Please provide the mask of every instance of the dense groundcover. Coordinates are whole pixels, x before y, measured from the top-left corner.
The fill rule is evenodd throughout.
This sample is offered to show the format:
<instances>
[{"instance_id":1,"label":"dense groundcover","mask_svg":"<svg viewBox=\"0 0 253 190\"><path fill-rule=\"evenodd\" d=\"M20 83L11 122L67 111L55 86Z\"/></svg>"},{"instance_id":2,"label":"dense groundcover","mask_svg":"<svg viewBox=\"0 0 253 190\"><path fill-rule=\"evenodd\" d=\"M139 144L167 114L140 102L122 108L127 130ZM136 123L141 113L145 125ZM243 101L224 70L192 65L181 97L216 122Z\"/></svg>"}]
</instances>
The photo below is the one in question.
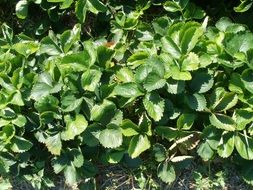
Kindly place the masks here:
<instances>
[{"instance_id":1,"label":"dense groundcover","mask_svg":"<svg viewBox=\"0 0 253 190\"><path fill-rule=\"evenodd\" d=\"M36 189L48 189L54 185L53 180L57 175L63 175L68 185L78 185L80 189L95 189L96 179L100 167L119 163L127 167L136 167L144 170L143 177L147 174L154 174L165 183L172 183L182 168L197 159L203 159L203 164L210 163L220 157L223 163L230 162L238 166L240 174L247 183L253 184L253 67L252 0L223 1L151 0L0 0L0 7L0 154L0 190L11 188L11 180L14 176L27 181Z\"/></svg>"}]
</instances>

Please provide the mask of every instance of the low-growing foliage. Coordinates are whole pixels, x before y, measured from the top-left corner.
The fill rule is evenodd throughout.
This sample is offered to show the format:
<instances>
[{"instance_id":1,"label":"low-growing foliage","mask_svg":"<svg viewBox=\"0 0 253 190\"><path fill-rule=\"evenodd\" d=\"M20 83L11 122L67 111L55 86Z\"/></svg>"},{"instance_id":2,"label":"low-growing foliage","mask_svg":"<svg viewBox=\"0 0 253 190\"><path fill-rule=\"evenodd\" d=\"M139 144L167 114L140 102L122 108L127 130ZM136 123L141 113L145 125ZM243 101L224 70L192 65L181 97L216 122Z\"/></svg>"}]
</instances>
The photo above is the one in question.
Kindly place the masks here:
<instances>
[{"instance_id":1,"label":"low-growing foliage","mask_svg":"<svg viewBox=\"0 0 253 190\"><path fill-rule=\"evenodd\" d=\"M143 160L150 159L156 169L158 177L164 182L169 184L173 182L183 165L199 155L204 161L212 161L215 157L230 158L242 168L241 173L246 182L253 184L252 167L248 167L253 161L253 44L253 34L245 25L233 22L227 17L220 18L215 25L209 24L209 19L204 10L188 0L159 1L150 1L146 0L129 2L122 4L116 1L82 0L19 0L16 5L16 14L19 19L28 19L35 15L30 15L30 6L40 7L41 11L47 13L50 20L40 20L32 38L24 33L15 34L7 24L2 24L0 39L0 136L1 140L0 163L0 173L3 178L1 187L9 188L8 178L12 176L21 176L32 184L36 189L49 188L54 185L50 173L51 169L56 174L63 174L68 185L78 184L84 188L85 179L94 178L98 172L98 165L121 163L135 167L140 165ZM65 14L74 14L77 18L72 28L56 34L53 25ZM90 18L95 18L94 14L109 25L109 28L101 29L101 36L85 30ZM234 10L241 12L247 10L252 3L244 2ZM160 11L158 16L150 17L145 13L151 9ZM101 22L94 21L95 25Z\"/></svg>"}]
</instances>

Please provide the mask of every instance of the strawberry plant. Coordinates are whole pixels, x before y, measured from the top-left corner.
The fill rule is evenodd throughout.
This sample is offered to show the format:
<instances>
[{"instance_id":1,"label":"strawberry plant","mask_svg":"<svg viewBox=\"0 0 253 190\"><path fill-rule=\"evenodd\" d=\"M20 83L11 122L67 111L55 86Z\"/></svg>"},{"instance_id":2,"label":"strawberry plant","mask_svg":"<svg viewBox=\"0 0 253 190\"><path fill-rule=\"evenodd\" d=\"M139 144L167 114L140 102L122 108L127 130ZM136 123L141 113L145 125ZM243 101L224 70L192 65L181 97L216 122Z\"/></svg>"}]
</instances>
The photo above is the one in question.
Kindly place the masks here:
<instances>
[{"instance_id":1,"label":"strawberry plant","mask_svg":"<svg viewBox=\"0 0 253 190\"><path fill-rule=\"evenodd\" d=\"M1 25L0 44L0 135L1 140L0 163L1 184L7 190L10 186L10 178L14 176L27 180L36 189L50 188L54 186L53 175L63 174L68 185L76 184L86 189L99 172L99 165L116 164L127 164L127 160L151 160L152 166L160 179L165 183L171 184L182 169L182 165L199 157L204 161L212 162L218 157L232 161L242 167L241 173L246 182L253 185L252 167L244 167L253 161L253 69L253 34L246 25L235 23L228 17L219 18L215 24L210 23L210 19L204 9L187 0L159 1L151 1L147 0L128 2L89 0L85 1L63 0L21 0L15 3L16 16L22 20L35 16L30 14L30 7L34 6L47 13L52 22L45 27L43 18L38 23L42 28L32 28L38 34L29 36L30 32L16 33L5 23ZM72 28L57 32L53 26L63 14L74 14L75 22ZM94 35L100 19L109 26L99 34ZM88 26L94 15L98 17L93 26ZM148 11L159 11L158 15L149 16ZM95 31L87 31L85 26L90 27Z\"/></svg>"}]
</instances>

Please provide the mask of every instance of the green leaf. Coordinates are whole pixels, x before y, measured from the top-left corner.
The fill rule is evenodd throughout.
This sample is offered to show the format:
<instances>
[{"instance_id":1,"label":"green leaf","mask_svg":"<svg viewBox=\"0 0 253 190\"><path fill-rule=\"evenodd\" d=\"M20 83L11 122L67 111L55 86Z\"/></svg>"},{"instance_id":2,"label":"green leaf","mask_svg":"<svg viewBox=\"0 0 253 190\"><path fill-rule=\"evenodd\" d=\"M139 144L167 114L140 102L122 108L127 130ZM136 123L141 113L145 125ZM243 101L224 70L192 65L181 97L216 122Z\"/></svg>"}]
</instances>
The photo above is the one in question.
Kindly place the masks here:
<instances>
[{"instance_id":1,"label":"green leaf","mask_svg":"<svg viewBox=\"0 0 253 190\"><path fill-rule=\"evenodd\" d=\"M98 70L91 69L89 70L88 70L82 74L81 83L82 81L82 86L84 90L93 91L94 91L97 86L98 86L100 79L102 75L102 72Z\"/></svg>"},{"instance_id":2,"label":"green leaf","mask_svg":"<svg viewBox=\"0 0 253 190\"><path fill-rule=\"evenodd\" d=\"M113 127L102 130L99 135L99 142L106 148L116 148L120 146L123 142L123 138L122 133L119 127L113 126Z\"/></svg>"},{"instance_id":3,"label":"green leaf","mask_svg":"<svg viewBox=\"0 0 253 190\"><path fill-rule=\"evenodd\" d=\"M22 115L17 115L17 118L16 118L10 122L13 122L11 123L19 127L24 127L26 125L27 121L26 117Z\"/></svg>"},{"instance_id":4,"label":"green leaf","mask_svg":"<svg viewBox=\"0 0 253 190\"><path fill-rule=\"evenodd\" d=\"M11 141L11 145L10 147L13 152L21 153L29 150L33 145L33 143L31 143L31 142L27 140L22 137L16 136L14 136Z\"/></svg>"},{"instance_id":5,"label":"green leaf","mask_svg":"<svg viewBox=\"0 0 253 190\"><path fill-rule=\"evenodd\" d=\"M138 130L139 130L137 125L130 120L129 119L125 119L122 123L120 127L121 127L122 133L125 136L133 136L139 134Z\"/></svg>"},{"instance_id":6,"label":"green leaf","mask_svg":"<svg viewBox=\"0 0 253 190\"><path fill-rule=\"evenodd\" d=\"M78 115L77 114L73 120L69 115L65 116L64 121L65 119L66 124L66 128L61 134L61 138L66 141L74 139L75 137L76 136L80 134L87 128L88 124L88 123L84 116L79 114Z\"/></svg>"},{"instance_id":7,"label":"green leaf","mask_svg":"<svg viewBox=\"0 0 253 190\"><path fill-rule=\"evenodd\" d=\"M242 109L238 109L236 110L235 111L235 115L236 129L239 130L244 130L247 124L251 123L252 121L253 123L253 112L250 110Z\"/></svg>"},{"instance_id":8,"label":"green leaf","mask_svg":"<svg viewBox=\"0 0 253 190\"><path fill-rule=\"evenodd\" d=\"M116 163L119 163L123 157L125 153L125 151L112 151L108 153L107 154L107 161L110 163L114 163L112 164Z\"/></svg>"},{"instance_id":9,"label":"green leaf","mask_svg":"<svg viewBox=\"0 0 253 190\"><path fill-rule=\"evenodd\" d=\"M237 104L238 98L237 94L233 93L235 92L229 92L231 93L226 93L213 107L212 105L213 110L218 111L225 111L233 107Z\"/></svg>"},{"instance_id":10,"label":"green leaf","mask_svg":"<svg viewBox=\"0 0 253 190\"><path fill-rule=\"evenodd\" d=\"M227 131L235 131L236 125L235 121L230 117L222 114L211 114L209 117L210 123L214 126L220 129L223 129Z\"/></svg>"},{"instance_id":11,"label":"green leaf","mask_svg":"<svg viewBox=\"0 0 253 190\"><path fill-rule=\"evenodd\" d=\"M199 146L199 147L197 151L198 155L205 161L207 161L211 159L213 157L214 153L209 144L207 143L209 142L205 142L203 143Z\"/></svg>"},{"instance_id":12,"label":"green leaf","mask_svg":"<svg viewBox=\"0 0 253 190\"><path fill-rule=\"evenodd\" d=\"M191 129L192 125L193 125L196 118L196 115L195 114L185 113L181 115L180 116L177 120L177 127L180 131L180 129L184 130L188 130Z\"/></svg>"},{"instance_id":13,"label":"green leaf","mask_svg":"<svg viewBox=\"0 0 253 190\"><path fill-rule=\"evenodd\" d=\"M253 34L249 32L245 32L245 33L234 35L233 35L229 38L225 39L225 49L231 56L235 56L237 54L235 53L241 52L245 53L250 49L252 48L253 38Z\"/></svg>"},{"instance_id":14,"label":"green leaf","mask_svg":"<svg viewBox=\"0 0 253 190\"><path fill-rule=\"evenodd\" d=\"M107 63L109 63L112 59L115 52L115 51L104 46L99 46L97 49L97 58L99 66L104 67L102 68L106 68L108 67Z\"/></svg>"},{"instance_id":15,"label":"green leaf","mask_svg":"<svg viewBox=\"0 0 253 190\"><path fill-rule=\"evenodd\" d=\"M214 83L214 81L213 76L207 73L201 72L199 72L195 74L190 82L189 86L191 90L191 91L199 93L204 93L210 90L212 87Z\"/></svg>"},{"instance_id":16,"label":"green leaf","mask_svg":"<svg viewBox=\"0 0 253 190\"><path fill-rule=\"evenodd\" d=\"M228 132L223 134L221 139L217 148L217 151L220 157L221 156L223 158L228 158L232 153L234 149L235 140L234 135L235 134L231 133Z\"/></svg>"},{"instance_id":17,"label":"green leaf","mask_svg":"<svg viewBox=\"0 0 253 190\"><path fill-rule=\"evenodd\" d=\"M49 151L54 155L60 155L62 147L62 145L60 133L57 134L53 136L48 136L45 141L46 146Z\"/></svg>"},{"instance_id":18,"label":"green leaf","mask_svg":"<svg viewBox=\"0 0 253 190\"><path fill-rule=\"evenodd\" d=\"M134 80L134 75L132 71L133 70L128 69L130 68L124 67L120 69L116 74L117 79L124 83L133 82Z\"/></svg>"},{"instance_id":19,"label":"green leaf","mask_svg":"<svg viewBox=\"0 0 253 190\"><path fill-rule=\"evenodd\" d=\"M245 1L241 1L241 3L236 7L234 7L234 10L237 12L242 12L240 13L248 11L252 6L253 2L248 0L243 0Z\"/></svg>"},{"instance_id":20,"label":"green leaf","mask_svg":"<svg viewBox=\"0 0 253 190\"><path fill-rule=\"evenodd\" d=\"M167 80L166 87L167 91L172 94L178 94L182 93L185 89L185 83L184 81L180 81L174 80L170 78L170 79Z\"/></svg>"},{"instance_id":21,"label":"green leaf","mask_svg":"<svg viewBox=\"0 0 253 190\"><path fill-rule=\"evenodd\" d=\"M129 145L128 152L131 157L132 158L136 158L143 152L150 148L150 142L147 136L145 135L135 135L131 140Z\"/></svg>"},{"instance_id":22,"label":"green leaf","mask_svg":"<svg viewBox=\"0 0 253 190\"><path fill-rule=\"evenodd\" d=\"M143 85L145 89L149 92L150 92L154 90L162 88L165 85L166 81L167 80L160 78L160 76L158 74L154 73L150 73L146 78Z\"/></svg>"},{"instance_id":23,"label":"green leaf","mask_svg":"<svg viewBox=\"0 0 253 190\"><path fill-rule=\"evenodd\" d=\"M184 81L191 80L192 78L191 73L188 71L180 71L180 69L176 66L172 66L171 69L170 73L171 73L173 79L176 80Z\"/></svg>"},{"instance_id":24,"label":"green leaf","mask_svg":"<svg viewBox=\"0 0 253 190\"><path fill-rule=\"evenodd\" d=\"M44 37L41 41L40 52L40 54L44 54L45 53L51 56L53 56L60 55L62 52L61 48L58 46L57 42L48 36Z\"/></svg>"},{"instance_id":25,"label":"green leaf","mask_svg":"<svg viewBox=\"0 0 253 190\"><path fill-rule=\"evenodd\" d=\"M81 105L83 101L83 98L81 98L77 99L75 96L70 94L70 95L63 96L61 100L61 102L62 106L61 104L62 110L64 112L70 112L78 109Z\"/></svg>"},{"instance_id":26,"label":"green leaf","mask_svg":"<svg viewBox=\"0 0 253 190\"><path fill-rule=\"evenodd\" d=\"M66 182L66 184L72 185L76 184L77 180L77 173L75 167L74 168L73 164L71 164L67 166L66 167L64 170L64 175Z\"/></svg>"},{"instance_id":27,"label":"green leaf","mask_svg":"<svg viewBox=\"0 0 253 190\"><path fill-rule=\"evenodd\" d=\"M249 137L245 135L243 135L239 133L235 136L235 145L236 149L242 158L249 160L252 160L253 158L253 141L252 137Z\"/></svg>"},{"instance_id":28,"label":"green leaf","mask_svg":"<svg viewBox=\"0 0 253 190\"><path fill-rule=\"evenodd\" d=\"M145 108L147 111L148 115L156 121L158 121L162 118L164 110L165 103L164 99L162 99L159 95L159 94L152 92L153 93L148 93L143 100L143 104Z\"/></svg>"},{"instance_id":29,"label":"green leaf","mask_svg":"<svg viewBox=\"0 0 253 190\"><path fill-rule=\"evenodd\" d=\"M162 46L163 51L170 54L173 58L179 59L181 57L181 53L179 48L175 42L168 36L164 37L161 38Z\"/></svg>"},{"instance_id":30,"label":"green leaf","mask_svg":"<svg viewBox=\"0 0 253 190\"><path fill-rule=\"evenodd\" d=\"M166 148L161 144L157 143L153 145L152 153L154 156L157 162L161 162L165 160L167 157L167 153Z\"/></svg>"},{"instance_id":31,"label":"green leaf","mask_svg":"<svg viewBox=\"0 0 253 190\"><path fill-rule=\"evenodd\" d=\"M22 42L17 43L12 46L12 48L20 54L26 57L27 57L32 54L39 50L39 46L38 42L28 41L22 40Z\"/></svg>"},{"instance_id":32,"label":"green leaf","mask_svg":"<svg viewBox=\"0 0 253 190\"><path fill-rule=\"evenodd\" d=\"M78 19L80 23L84 23L86 18L87 8L87 0L78 0L77 2L76 0L75 8L75 12Z\"/></svg>"},{"instance_id":33,"label":"green leaf","mask_svg":"<svg viewBox=\"0 0 253 190\"><path fill-rule=\"evenodd\" d=\"M253 94L253 71L251 69L248 69L244 70L241 76L241 79L243 83L245 88L251 93Z\"/></svg>"},{"instance_id":34,"label":"green leaf","mask_svg":"<svg viewBox=\"0 0 253 190\"><path fill-rule=\"evenodd\" d=\"M200 37L203 35L204 31L202 27L191 27L189 28L183 32L183 34L180 45L182 54L185 54L191 51L195 46L198 42Z\"/></svg>"},{"instance_id":35,"label":"green leaf","mask_svg":"<svg viewBox=\"0 0 253 190\"><path fill-rule=\"evenodd\" d=\"M25 19L27 16L28 10L28 6L29 2L26 0L20 0L16 5L16 13L17 17L21 19Z\"/></svg>"},{"instance_id":36,"label":"green leaf","mask_svg":"<svg viewBox=\"0 0 253 190\"><path fill-rule=\"evenodd\" d=\"M80 39L81 27L81 25L80 24L76 24L72 29L73 30L66 30L61 34L60 39L61 45L63 48L64 53L70 52L69 51L74 44L77 44Z\"/></svg>"},{"instance_id":37,"label":"green leaf","mask_svg":"<svg viewBox=\"0 0 253 190\"><path fill-rule=\"evenodd\" d=\"M41 113L47 111L52 111L57 112L58 108L58 106L59 102L57 98L51 95L50 95L43 97L37 101L35 102L34 107L35 107L37 111Z\"/></svg>"},{"instance_id":38,"label":"green leaf","mask_svg":"<svg viewBox=\"0 0 253 190\"><path fill-rule=\"evenodd\" d=\"M171 141L177 138L179 134L178 130L174 128L165 126L159 126L155 128L156 133L163 138L165 138L169 141Z\"/></svg>"},{"instance_id":39,"label":"green leaf","mask_svg":"<svg viewBox=\"0 0 253 190\"><path fill-rule=\"evenodd\" d=\"M143 95L143 94L139 89L137 85L138 84L132 83L134 82L130 82L128 83L118 84L114 89L114 94L120 96L128 98L137 97Z\"/></svg>"},{"instance_id":40,"label":"green leaf","mask_svg":"<svg viewBox=\"0 0 253 190\"><path fill-rule=\"evenodd\" d=\"M166 11L171 12L176 12L181 11L181 7L180 6L177 2L171 1L166 1L163 6Z\"/></svg>"},{"instance_id":41,"label":"green leaf","mask_svg":"<svg viewBox=\"0 0 253 190\"><path fill-rule=\"evenodd\" d=\"M198 94L196 93L192 95L186 97L186 101L189 107L194 110L198 111L202 111L206 109L206 107L207 103L204 95L202 94Z\"/></svg>"},{"instance_id":42,"label":"green leaf","mask_svg":"<svg viewBox=\"0 0 253 190\"><path fill-rule=\"evenodd\" d=\"M191 71L196 70L198 69L200 65L200 61L198 55L194 54L196 53L190 52L187 56L183 61L181 65L181 69L184 71Z\"/></svg>"},{"instance_id":43,"label":"green leaf","mask_svg":"<svg viewBox=\"0 0 253 190\"><path fill-rule=\"evenodd\" d=\"M61 63L59 67L61 71L69 72L70 70L77 71L86 71L91 65L91 59L89 53L86 51L82 51L78 53L69 54L63 57L61 61Z\"/></svg>"},{"instance_id":44,"label":"green leaf","mask_svg":"<svg viewBox=\"0 0 253 190\"><path fill-rule=\"evenodd\" d=\"M91 120L97 121L101 121L101 120L103 117L107 117L108 119L108 112L113 112L116 108L115 104L113 102L106 100L105 100L101 103L103 104L96 105L92 107L91 112Z\"/></svg>"},{"instance_id":45,"label":"green leaf","mask_svg":"<svg viewBox=\"0 0 253 190\"><path fill-rule=\"evenodd\" d=\"M34 85L31 92L31 98L35 100L39 100L39 99L52 93L56 93L60 91L62 86L63 85L59 83L55 83L50 75L50 74L45 72L45 73L40 74L38 80Z\"/></svg>"},{"instance_id":46,"label":"green leaf","mask_svg":"<svg viewBox=\"0 0 253 190\"><path fill-rule=\"evenodd\" d=\"M244 85L241 79L241 77L239 73L232 73L229 83L229 90L233 92L241 94L243 93Z\"/></svg>"},{"instance_id":47,"label":"green leaf","mask_svg":"<svg viewBox=\"0 0 253 190\"><path fill-rule=\"evenodd\" d=\"M172 165L166 161L161 163L160 163L157 169L157 174L160 179L164 182L170 184L174 181L175 181L176 177L175 169L174 169L173 165Z\"/></svg>"},{"instance_id":48,"label":"green leaf","mask_svg":"<svg viewBox=\"0 0 253 190\"><path fill-rule=\"evenodd\" d=\"M87 1L89 4L89 10L96 14L98 12L105 12L107 11L107 7L99 0L89 0ZM90 5L92 5L92 10L90 6Z\"/></svg>"}]
</instances>

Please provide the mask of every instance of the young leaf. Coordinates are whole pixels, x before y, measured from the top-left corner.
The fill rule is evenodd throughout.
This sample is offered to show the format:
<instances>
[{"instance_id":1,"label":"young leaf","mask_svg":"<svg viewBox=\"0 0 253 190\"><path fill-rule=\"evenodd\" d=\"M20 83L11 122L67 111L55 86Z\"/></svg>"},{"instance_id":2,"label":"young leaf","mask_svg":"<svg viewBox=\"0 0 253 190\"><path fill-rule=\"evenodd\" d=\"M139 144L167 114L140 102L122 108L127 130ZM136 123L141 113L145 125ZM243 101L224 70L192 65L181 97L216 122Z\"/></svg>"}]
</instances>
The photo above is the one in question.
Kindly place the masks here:
<instances>
[{"instance_id":1,"label":"young leaf","mask_svg":"<svg viewBox=\"0 0 253 190\"><path fill-rule=\"evenodd\" d=\"M128 152L132 159L133 158L137 158L141 153L150 148L150 142L147 136L145 135L137 135L133 137L132 138L129 145Z\"/></svg>"}]
</instances>

